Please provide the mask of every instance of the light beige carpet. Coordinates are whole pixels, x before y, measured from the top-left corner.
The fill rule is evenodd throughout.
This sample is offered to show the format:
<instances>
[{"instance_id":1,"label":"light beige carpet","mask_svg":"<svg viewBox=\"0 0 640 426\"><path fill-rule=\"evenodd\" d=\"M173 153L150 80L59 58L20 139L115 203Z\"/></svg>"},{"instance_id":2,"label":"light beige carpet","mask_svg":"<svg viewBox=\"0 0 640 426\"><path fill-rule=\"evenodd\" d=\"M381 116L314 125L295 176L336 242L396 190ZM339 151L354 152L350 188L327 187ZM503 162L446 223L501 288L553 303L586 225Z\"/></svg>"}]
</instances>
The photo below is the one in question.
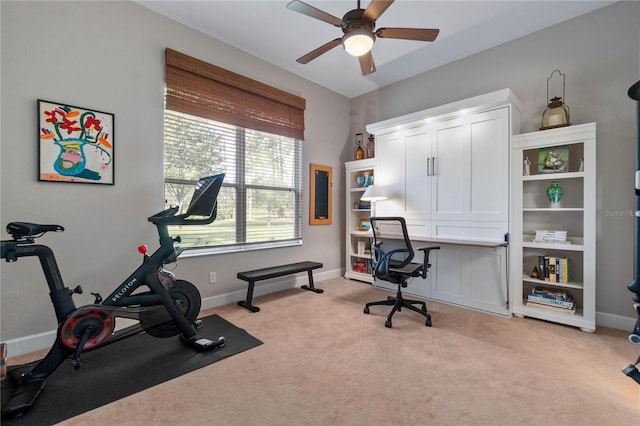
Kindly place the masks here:
<instances>
[{"instance_id":1,"label":"light beige carpet","mask_svg":"<svg viewBox=\"0 0 640 426\"><path fill-rule=\"evenodd\" d=\"M418 314L405 310L394 315L393 329L383 327L389 307L372 307L369 315L362 314L364 303L385 298L389 293L360 282L340 278L316 283L324 294L293 289L253 299L262 311L254 314L233 304L202 313L216 313L264 342L261 346L66 421L68 425L102 424L125 425L173 424L178 425L640 425L640 387L620 371L639 356L640 348L629 343L626 332L599 327L596 334L588 334L573 328L531 319L509 319L434 302L427 302L433 321L433 327L426 327Z\"/></svg>"}]
</instances>

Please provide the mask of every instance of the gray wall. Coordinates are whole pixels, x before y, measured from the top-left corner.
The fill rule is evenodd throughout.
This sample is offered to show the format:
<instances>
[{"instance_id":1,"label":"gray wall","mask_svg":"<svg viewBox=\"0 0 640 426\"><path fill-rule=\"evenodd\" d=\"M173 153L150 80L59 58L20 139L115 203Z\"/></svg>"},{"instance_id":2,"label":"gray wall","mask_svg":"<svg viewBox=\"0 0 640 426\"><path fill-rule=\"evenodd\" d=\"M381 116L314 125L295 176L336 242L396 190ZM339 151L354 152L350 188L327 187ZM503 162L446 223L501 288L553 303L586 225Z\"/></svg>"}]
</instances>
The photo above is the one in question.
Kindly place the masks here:
<instances>
[{"instance_id":1,"label":"gray wall","mask_svg":"<svg viewBox=\"0 0 640 426\"><path fill-rule=\"evenodd\" d=\"M334 188L342 188L343 160L338 154L349 140L349 100L131 2L2 2L1 7L1 203L0 216L3 238L6 222L18 220L62 224L67 231L40 240L54 248L62 274L69 286L82 285L86 294L74 297L77 304L93 302L90 291L108 294L143 260L135 248L144 243L154 250L159 240L147 217L163 208L163 148L164 48L168 47L293 93L307 99L304 153L304 214L303 245L299 247L183 259L174 271L179 277L194 282L205 298L247 287L234 276L239 271L291 261L312 260L324 263L323 271L339 275L343 260L342 194L336 190L332 226L308 226L308 171L310 162L334 167ZM37 182L37 123L36 102L37 98L115 113L115 186ZM45 282L36 259L30 258L12 264L0 263L2 341L53 330L55 321ZM217 283L211 286L208 282L209 271L217 271Z\"/></svg>"},{"instance_id":2,"label":"gray wall","mask_svg":"<svg viewBox=\"0 0 640 426\"><path fill-rule=\"evenodd\" d=\"M305 226L303 247L181 259L175 274L198 285L204 298L246 288L235 277L236 271L283 262L310 259L325 263L325 273L335 273L344 267L344 207L343 162L352 159L353 134L364 131L365 124L508 87L512 88L523 103L523 131L534 131L545 105L546 78L556 67L567 74L567 99L574 123L598 121L598 293L597 308L601 315L632 317L630 293L625 288L632 276L632 217L605 216L605 210L626 212L633 208L633 183L635 139L635 104L625 96L627 88L640 77L640 3L620 3L352 100L343 97L130 2L0 2L1 33L0 227L17 220L64 224L66 232L46 237L43 241L55 248L61 270L68 286L83 285L86 294L75 298L78 304L91 303L90 291L106 293L142 260L135 247L145 242L154 250L158 238L145 218L163 208L162 124L163 114L164 47L169 47L307 98L305 143L304 147L305 187L307 192L309 162L334 167L334 223L329 226ZM115 113L115 186L37 182L37 124L36 99L40 98ZM55 319L37 261L23 259L15 264L0 263L2 341L52 330ZM210 270L218 273L217 285L207 284ZM308 200L305 195L304 223L308 223Z\"/></svg>"},{"instance_id":3,"label":"gray wall","mask_svg":"<svg viewBox=\"0 0 640 426\"><path fill-rule=\"evenodd\" d=\"M351 133L362 132L366 124L504 88L511 88L523 104L521 132L537 131L546 103L546 80L556 68L566 74L566 101L571 110L571 119L574 124L597 122L597 153L598 159L597 182L597 298L598 324L616 322L615 316L634 317L630 292L625 288L633 276L633 217L628 213L634 209L633 181L635 168L636 131L635 104L627 95L628 88L640 78L640 2L620 2L580 17L411 78L352 100Z\"/></svg>"}]
</instances>

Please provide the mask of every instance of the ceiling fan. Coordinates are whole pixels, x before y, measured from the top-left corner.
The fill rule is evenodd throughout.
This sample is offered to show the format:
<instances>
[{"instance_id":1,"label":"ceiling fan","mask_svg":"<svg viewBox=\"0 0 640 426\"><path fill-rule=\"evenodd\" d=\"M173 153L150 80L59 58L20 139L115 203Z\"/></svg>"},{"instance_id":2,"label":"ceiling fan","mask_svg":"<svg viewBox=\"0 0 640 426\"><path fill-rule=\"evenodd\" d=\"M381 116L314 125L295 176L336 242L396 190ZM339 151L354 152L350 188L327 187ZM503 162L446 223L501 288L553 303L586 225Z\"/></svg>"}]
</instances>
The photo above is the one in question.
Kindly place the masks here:
<instances>
[{"instance_id":1,"label":"ceiling fan","mask_svg":"<svg viewBox=\"0 0 640 426\"><path fill-rule=\"evenodd\" d=\"M372 0L366 10L360 8L360 0L357 0L357 8L346 13L341 19L298 0L294 0L287 4L287 8L333 25L342 29L344 36L333 40L308 53L296 60L298 63L305 64L325 53L337 46L342 44L348 53L358 57L363 75L367 75L376 71L371 51L376 38L387 38L426 41L434 41L439 33L439 29L395 28L382 28L375 30L375 22L395 0Z\"/></svg>"}]
</instances>

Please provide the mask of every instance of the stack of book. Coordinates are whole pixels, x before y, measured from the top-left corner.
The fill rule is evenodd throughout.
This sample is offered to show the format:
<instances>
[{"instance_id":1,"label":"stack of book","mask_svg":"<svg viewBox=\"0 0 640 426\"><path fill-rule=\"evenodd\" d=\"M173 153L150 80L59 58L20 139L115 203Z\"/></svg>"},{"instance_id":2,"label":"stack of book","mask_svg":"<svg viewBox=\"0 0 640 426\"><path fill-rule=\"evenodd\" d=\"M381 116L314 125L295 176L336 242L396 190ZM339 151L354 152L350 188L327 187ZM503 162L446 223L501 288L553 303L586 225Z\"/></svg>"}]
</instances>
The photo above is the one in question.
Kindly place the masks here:
<instances>
[{"instance_id":1,"label":"stack of book","mask_svg":"<svg viewBox=\"0 0 640 426\"><path fill-rule=\"evenodd\" d=\"M542 287L539 286L532 289L527 298L527 306L532 307L549 310L556 312L570 314L575 314L575 302L573 296L565 290Z\"/></svg>"},{"instance_id":2,"label":"stack of book","mask_svg":"<svg viewBox=\"0 0 640 426\"><path fill-rule=\"evenodd\" d=\"M537 243L541 243L554 244L552 243L561 244L570 244L570 241L567 241L567 231L549 230L535 230L535 236L533 241Z\"/></svg>"}]
</instances>

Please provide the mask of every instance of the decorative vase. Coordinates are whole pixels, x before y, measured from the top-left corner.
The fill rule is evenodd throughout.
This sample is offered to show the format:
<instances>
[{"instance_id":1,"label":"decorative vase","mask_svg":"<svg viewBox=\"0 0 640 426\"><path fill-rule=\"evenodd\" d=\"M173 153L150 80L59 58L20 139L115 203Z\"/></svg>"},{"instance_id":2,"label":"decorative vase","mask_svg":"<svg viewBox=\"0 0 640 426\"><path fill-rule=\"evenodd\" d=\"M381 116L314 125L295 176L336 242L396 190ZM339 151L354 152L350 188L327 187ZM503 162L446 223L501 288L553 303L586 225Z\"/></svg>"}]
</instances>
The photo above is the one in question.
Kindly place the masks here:
<instances>
[{"instance_id":1,"label":"decorative vase","mask_svg":"<svg viewBox=\"0 0 640 426\"><path fill-rule=\"evenodd\" d=\"M357 134L356 135L356 141L355 156L355 160L361 160L365 159L365 152L363 147L362 134L363 133L359 133Z\"/></svg>"},{"instance_id":2,"label":"decorative vase","mask_svg":"<svg viewBox=\"0 0 640 426\"><path fill-rule=\"evenodd\" d=\"M86 162L86 158L82 147L87 143L84 139L71 138L56 142L54 143L60 147L60 152L57 158L55 159L53 167L58 173L64 176L76 176L80 174L85 170Z\"/></svg>"},{"instance_id":3,"label":"decorative vase","mask_svg":"<svg viewBox=\"0 0 640 426\"><path fill-rule=\"evenodd\" d=\"M546 190L547 196L550 202L550 208L560 208L560 202L564 194L564 189L557 183L559 182L554 180Z\"/></svg>"},{"instance_id":4,"label":"decorative vase","mask_svg":"<svg viewBox=\"0 0 640 426\"><path fill-rule=\"evenodd\" d=\"M374 135L369 135L368 141L365 148L366 152L366 158L374 158L375 156L375 146Z\"/></svg>"}]
</instances>

